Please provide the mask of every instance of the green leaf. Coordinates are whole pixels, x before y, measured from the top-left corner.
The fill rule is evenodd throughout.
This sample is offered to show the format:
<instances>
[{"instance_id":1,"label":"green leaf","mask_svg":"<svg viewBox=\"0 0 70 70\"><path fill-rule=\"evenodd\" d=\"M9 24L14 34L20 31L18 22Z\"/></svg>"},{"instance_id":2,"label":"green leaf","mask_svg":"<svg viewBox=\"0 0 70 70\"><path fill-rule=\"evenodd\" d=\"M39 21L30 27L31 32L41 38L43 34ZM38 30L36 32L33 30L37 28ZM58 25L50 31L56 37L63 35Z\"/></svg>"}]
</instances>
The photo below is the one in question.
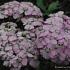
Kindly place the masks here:
<instances>
[{"instance_id":1,"label":"green leaf","mask_svg":"<svg viewBox=\"0 0 70 70\"><path fill-rule=\"evenodd\" d=\"M44 4L43 0L36 0L36 3L39 8L44 11L46 11L46 6Z\"/></svg>"},{"instance_id":2,"label":"green leaf","mask_svg":"<svg viewBox=\"0 0 70 70\"><path fill-rule=\"evenodd\" d=\"M45 15L47 15L51 13L59 8L59 1L57 0L56 2L52 2L48 7L48 8L45 13Z\"/></svg>"},{"instance_id":3,"label":"green leaf","mask_svg":"<svg viewBox=\"0 0 70 70\"><path fill-rule=\"evenodd\" d=\"M48 10L48 11L52 11L57 9L59 5L59 1L55 1L57 2L53 2L49 5Z\"/></svg>"}]
</instances>

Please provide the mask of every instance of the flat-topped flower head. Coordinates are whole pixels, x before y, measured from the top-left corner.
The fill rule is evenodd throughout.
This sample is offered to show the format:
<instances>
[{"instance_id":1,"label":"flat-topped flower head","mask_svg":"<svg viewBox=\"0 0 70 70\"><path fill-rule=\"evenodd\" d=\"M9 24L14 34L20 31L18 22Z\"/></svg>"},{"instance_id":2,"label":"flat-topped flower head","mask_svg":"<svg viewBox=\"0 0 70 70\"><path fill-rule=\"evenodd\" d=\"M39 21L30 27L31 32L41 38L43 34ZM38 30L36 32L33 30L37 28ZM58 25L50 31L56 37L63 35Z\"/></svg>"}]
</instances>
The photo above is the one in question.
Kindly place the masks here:
<instances>
[{"instance_id":1,"label":"flat-topped flower head","mask_svg":"<svg viewBox=\"0 0 70 70\"><path fill-rule=\"evenodd\" d=\"M0 6L0 17L1 19L6 18L9 16L13 16L14 19L18 18L25 15L29 15L42 16L42 14L39 8L32 4L33 3L27 2L23 2L11 1L13 2L9 2L4 4Z\"/></svg>"},{"instance_id":2,"label":"flat-topped flower head","mask_svg":"<svg viewBox=\"0 0 70 70\"><path fill-rule=\"evenodd\" d=\"M55 62L61 63L64 62L65 63L66 62L70 62L69 60L70 56L70 51L69 53L70 47L70 43L69 45L70 41L70 17L69 17L65 15L64 15L62 11L59 12L54 14L51 14L49 18L45 20L47 21L44 21L43 26L43 32L42 32L37 36L39 36L37 44L38 46L39 49L40 47L40 53L45 59L49 59Z\"/></svg>"},{"instance_id":3,"label":"flat-topped flower head","mask_svg":"<svg viewBox=\"0 0 70 70\"><path fill-rule=\"evenodd\" d=\"M16 70L14 69L21 70L19 69L23 66L25 66L29 63L31 66L36 67L39 63L38 59L37 61L38 52L34 43L34 42L26 37L25 37L27 34L26 33L29 33L25 31L20 31L17 29L16 28L16 23L10 22L5 22L7 23L2 23L0 26L0 27L4 27L2 28L0 28L0 56L3 61L4 61L3 65L11 67L11 70ZM23 35L25 34L25 36Z\"/></svg>"},{"instance_id":4,"label":"flat-topped flower head","mask_svg":"<svg viewBox=\"0 0 70 70\"><path fill-rule=\"evenodd\" d=\"M3 61L4 61L3 65L6 66L10 67L10 70L20 70L22 66L23 66L23 67L28 65L28 64L33 67L36 68L39 64L39 62L38 57L39 53L37 49L37 46L35 42L38 34L39 34L42 29L42 23L43 21L42 14L39 8L34 5L30 2L23 2L11 1L13 2L4 3L4 4L0 6L0 19L1 23L0 28L0 56Z\"/></svg>"}]
</instances>

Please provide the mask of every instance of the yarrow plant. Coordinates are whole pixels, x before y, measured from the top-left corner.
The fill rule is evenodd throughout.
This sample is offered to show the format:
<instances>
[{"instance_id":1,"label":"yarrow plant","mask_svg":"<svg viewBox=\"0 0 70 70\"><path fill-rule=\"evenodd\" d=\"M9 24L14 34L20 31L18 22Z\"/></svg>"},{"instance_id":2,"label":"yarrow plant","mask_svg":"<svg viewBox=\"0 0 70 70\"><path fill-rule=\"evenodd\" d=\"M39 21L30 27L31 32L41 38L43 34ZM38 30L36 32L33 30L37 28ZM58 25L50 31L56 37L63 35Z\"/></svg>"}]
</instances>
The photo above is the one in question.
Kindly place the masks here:
<instances>
[{"instance_id":1,"label":"yarrow plant","mask_svg":"<svg viewBox=\"0 0 70 70\"><path fill-rule=\"evenodd\" d=\"M39 37L38 36L38 40L37 44L40 51L40 53L45 59L49 59L53 61L53 62L60 63L65 63L65 64L70 62L70 17L69 17L63 14L65 13L61 11L59 12L54 14L50 14L48 20L47 18L45 22L44 20L43 27L43 31L38 35Z\"/></svg>"},{"instance_id":2,"label":"yarrow plant","mask_svg":"<svg viewBox=\"0 0 70 70\"><path fill-rule=\"evenodd\" d=\"M29 2L21 2L13 1L11 2L5 3L5 4L0 6L0 17L1 19L6 18L9 16L13 16L14 20L15 19L21 16L22 14L22 16L27 15L33 15L42 16L42 14L39 8L36 7L36 6Z\"/></svg>"},{"instance_id":3,"label":"yarrow plant","mask_svg":"<svg viewBox=\"0 0 70 70\"><path fill-rule=\"evenodd\" d=\"M22 66L23 67L29 65L35 68L39 65L39 61L38 58L40 54L43 58L48 59L49 59L54 62L61 63L66 63L70 62L70 50L69 52L70 48L70 17L69 17L63 14L65 13L61 11L57 13L51 14L50 13L49 18L44 21L43 18L42 14L39 8L36 7L36 6L29 2L23 2L11 1L13 2L9 2L4 4L0 6L0 22L1 20L5 21L4 20L10 17L14 19L12 20L16 20L14 21L6 20L6 22L2 22L0 25L0 59L4 61L3 64L5 66L11 67L10 68L10 70L20 70ZM19 23L21 25L23 29L21 29L20 25L19 27Z\"/></svg>"},{"instance_id":4,"label":"yarrow plant","mask_svg":"<svg viewBox=\"0 0 70 70\"><path fill-rule=\"evenodd\" d=\"M5 23L1 23L3 24L0 26L1 29L0 30L0 56L3 61L4 59L4 61L3 65L7 66L12 67L11 70L21 70L19 69L23 66L26 66L29 62L30 65L35 67L36 65L37 63L38 65L37 56L38 55L37 52L36 47L34 45L32 41L24 37L23 36L23 31L21 31L17 30L17 34L16 32L15 28L16 30L15 25L16 27L15 23L9 22Z\"/></svg>"},{"instance_id":5,"label":"yarrow plant","mask_svg":"<svg viewBox=\"0 0 70 70\"><path fill-rule=\"evenodd\" d=\"M18 23L17 23L16 23L17 21L15 20L15 23L13 22L14 21L10 22L10 20L7 22L1 23L0 28L0 43L1 41L0 46L0 58L4 61L3 65L5 66L9 66L11 70L20 70L23 65L23 67L29 65L35 68L39 65L38 56L39 55L36 44L33 42L36 40L37 36L36 37L36 32L41 31L42 27L43 18L42 18L42 14L39 8L38 8L31 3L29 2L20 2L20 3L16 1L12 1L14 2L5 3L5 4L0 6L0 18L1 20L6 19L9 17L13 17L13 21L14 19L17 19L18 20ZM20 25L22 23L23 30L20 29L22 28L18 28L18 25L19 22ZM37 16L39 17L34 17ZM39 18L40 16L41 18ZM21 20L21 23L20 22Z\"/></svg>"}]
</instances>

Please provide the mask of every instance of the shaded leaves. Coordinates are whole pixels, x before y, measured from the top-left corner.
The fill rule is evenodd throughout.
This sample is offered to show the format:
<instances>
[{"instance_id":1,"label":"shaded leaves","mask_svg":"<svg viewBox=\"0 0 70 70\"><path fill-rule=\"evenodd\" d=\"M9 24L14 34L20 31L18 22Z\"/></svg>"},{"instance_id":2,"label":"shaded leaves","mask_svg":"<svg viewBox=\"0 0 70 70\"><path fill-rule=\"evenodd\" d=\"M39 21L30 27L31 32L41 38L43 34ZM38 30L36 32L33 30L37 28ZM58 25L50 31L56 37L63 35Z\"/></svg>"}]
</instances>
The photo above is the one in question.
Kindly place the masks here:
<instances>
[{"instance_id":1,"label":"shaded leaves","mask_svg":"<svg viewBox=\"0 0 70 70\"><path fill-rule=\"evenodd\" d=\"M45 3L44 5L44 0L36 0L36 3L38 7L42 10L44 15L48 15L59 8L59 1L58 0L54 1L51 3L46 7Z\"/></svg>"}]
</instances>

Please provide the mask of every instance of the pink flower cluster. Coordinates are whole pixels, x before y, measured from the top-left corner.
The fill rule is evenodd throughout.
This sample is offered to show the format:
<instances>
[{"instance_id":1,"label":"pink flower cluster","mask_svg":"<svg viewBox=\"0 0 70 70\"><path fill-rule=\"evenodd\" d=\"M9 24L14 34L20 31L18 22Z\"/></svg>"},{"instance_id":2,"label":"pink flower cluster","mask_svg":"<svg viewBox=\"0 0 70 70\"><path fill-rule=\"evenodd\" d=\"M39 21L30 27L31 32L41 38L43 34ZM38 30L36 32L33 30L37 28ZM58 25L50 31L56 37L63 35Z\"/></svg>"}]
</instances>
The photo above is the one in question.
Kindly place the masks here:
<instances>
[{"instance_id":1,"label":"pink flower cluster","mask_svg":"<svg viewBox=\"0 0 70 70\"><path fill-rule=\"evenodd\" d=\"M53 14L48 15L51 16L47 19L46 20L45 22L44 20L43 26L43 30L38 36L38 38L37 45L40 51L40 53L45 59L49 59L53 61L53 62L62 63L62 62L66 63L70 62L70 17L69 17L63 14L65 13L61 11L60 12Z\"/></svg>"},{"instance_id":2,"label":"pink flower cluster","mask_svg":"<svg viewBox=\"0 0 70 70\"><path fill-rule=\"evenodd\" d=\"M3 65L7 66L12 67L11 70L21 70L19 69L23 66L25 66L29 63L31 66L36 67L39 63L39 61L37 59L37 55L38 55L36 47L33 42L25 37L23 37L24 32L22 31L17 30L17 32L16 34L16 30L15 30L17 25L15 23L11 22L5 22L7 23L2 23L0 27L1 29L0 30L0 56L3 61L4 59L4 61ZM2 26L4 28L1 28Z\"/></svg>"},{"instance_id":3,"label":"pink flower cluster","mask_svg":"<svg viewBox=\"0 0 70 70\"><path fill-rule=\"evenodd\" d=\"M0 6L0 19L2 19L6 18L10 16L13 16L13 18L21 21L23 25L22 25L24 29L22 32L21 29L17 27L17 24L13 22L8 21L8 22L1 23L0 28L0 58L4 61L3 65L8 66L12 69L10 70L21 70L19 69L23 66L29 65L28 64L32 66L33 67L37 67L39 63L38 57L40 54L43 58L48 59L52 60L50 61L57 62L62 63L62 62L66 63L70 62L70 17L69 17L63 14L65 13L61 11L57 13L51 14L50 14L48 19L46 19L46 21L43 20L41 11L39 11L41 10L32 4L33 3L27 2L21 2L14 1L6 3L5 4ZM18 23L20 23L19 21Z\"/></svg>"},{"instance_id":4,"label":"pink flower cluster","mask_svg":"<svg viewBox=\"0 0 70 70\"><path fill-rule=\"evenodd\" d=\"M22 32L20 28L17 28L17 24L9 21L7 22L1 23L0 28L0 43L1 41L0 46L0 58L4 61L3 65L5 66L9 66L11 70L21 70L19 69L23 66L29 65L28 64L32 66L33 67L37 67L39 64L38 57L39 53L36 45L34 42L36 40L37 36L38 35L36 35L38 31L38 33L42 30L42 26L43 18L38 18L34 16L42 16L42 14L39 8L38 8L31 3L29 2L20 2L20 3L16 1L12 1L14 2L5 3L5 4L0 6L0 19L2 19L6 18L10 16L13 16L13 18L19 20L19 18L22 23L24 28L24 29ZM25 13L25 17L24 15ZM19 21L18 23L20 23Z\"/></svg>"},{"instance_id":5,"label":"pink flower cluster","mask_svg":"<svg viewBox=\"0 0 70 70\"><path fill-rule=\"evenodd\" d=\"M21 2L14 1L6 3L5 4L0 6L0 17L1 19L6 18L9 16L13 16L14 19L19 18L22 14L22 16L27 15L33 15L42 16L42 14L39 8L36 7L36 6L29 2Z\"/></svg>"}]
</instances>

